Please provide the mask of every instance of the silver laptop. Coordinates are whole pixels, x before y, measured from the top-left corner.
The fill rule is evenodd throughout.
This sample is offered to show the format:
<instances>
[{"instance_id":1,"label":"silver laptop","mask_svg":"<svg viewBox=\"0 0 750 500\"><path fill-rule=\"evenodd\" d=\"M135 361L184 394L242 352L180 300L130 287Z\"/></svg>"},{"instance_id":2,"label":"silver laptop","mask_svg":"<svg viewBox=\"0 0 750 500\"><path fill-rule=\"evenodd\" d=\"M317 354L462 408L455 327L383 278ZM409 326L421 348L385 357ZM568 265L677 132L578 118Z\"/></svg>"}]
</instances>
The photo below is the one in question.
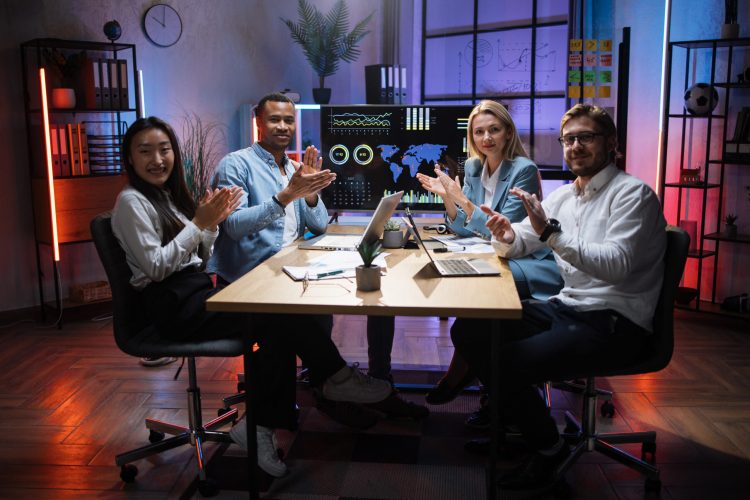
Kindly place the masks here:
<instances>
[{"instance_id":1,"label":"silver laptop","mask_svg":"<svg viewBox=\"0 0 750 500\"><path fill-rule=\"evenodd\" d=\"M368 224L363 234L325 234L309 239L299 244L297 248L304 249L339 251L343 251L356 250L361 242L373 243L381 238L384 231L384 224L389 220L403 196L403 190L390 195L386 196L381 199Z\"/></svg>"},{"instance_id":2,"label":"silver laptop","mask_svg":"<svg viewBox=\"0 0 750 500\"><path fill-rule=\"evenodd\" d=\"M420 236L409 209L406 208L407 225L413 237L428 256L435 270L442 276L447 277L470 276L495 276L500 275L500 271L496 269L484 259L466 259L462 258L454 259L434 259L432 254Z\"/></svg>"}]
</instances>

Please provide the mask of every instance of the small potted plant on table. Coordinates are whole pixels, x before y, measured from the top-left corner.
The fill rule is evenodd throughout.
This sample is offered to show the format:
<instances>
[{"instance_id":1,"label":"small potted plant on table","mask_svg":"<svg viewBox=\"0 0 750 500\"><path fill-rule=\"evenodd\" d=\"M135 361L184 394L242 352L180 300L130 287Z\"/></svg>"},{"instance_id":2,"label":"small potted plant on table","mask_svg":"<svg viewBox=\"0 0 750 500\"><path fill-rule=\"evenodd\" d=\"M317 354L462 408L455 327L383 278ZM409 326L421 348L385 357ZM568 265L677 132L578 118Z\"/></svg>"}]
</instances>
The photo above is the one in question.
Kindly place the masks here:
<instances>
[{"instance_id":1,"label":"small potted plant on table","mask_svg":"<svg viewBox=\"0 0 750 500\"><path fill-rule=\"evenodd\" d=\"M383 237L383 242L382 246L385 248L400 248L403 243L403 232L402 234L400 223L394 219L390 219L385 223Z\"/></svg>"},{"instance_id":2,"label":"small potted plant on table","mask_svg":"<svg viewBox=\"0 0 750 500\"><path fill-rule=\"evenodd\" d=\"M737 216L730 213L725 216L725 232L727 237L731 238L735 238L737 235L737 227L734 222L737 220Z\"/></svg>"},{"instance_id":3,"label":"small potted plant on table","mask_svg":"<svg viewBox=\"0 0 750 500\"><path fill-rule=\"evenodd\" d=\"M380 267L372 263L376 257L382 253L381 243L377 241L373 243L362 242L357 248L358 252L362 258L363 264L355 268L357 289L361 291L372 291L379 290L381 282L380 275Z\"/></svg>"}]
</instances>

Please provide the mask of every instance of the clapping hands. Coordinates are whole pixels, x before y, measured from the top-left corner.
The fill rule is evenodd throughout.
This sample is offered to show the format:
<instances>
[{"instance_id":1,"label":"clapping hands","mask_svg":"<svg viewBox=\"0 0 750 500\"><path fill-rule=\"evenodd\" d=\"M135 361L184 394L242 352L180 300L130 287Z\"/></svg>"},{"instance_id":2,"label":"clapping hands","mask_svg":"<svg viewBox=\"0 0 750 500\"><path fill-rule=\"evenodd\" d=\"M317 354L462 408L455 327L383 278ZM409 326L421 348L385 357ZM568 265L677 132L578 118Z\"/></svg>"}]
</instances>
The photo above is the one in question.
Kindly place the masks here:
<instances>
[{"instance_id":1,"label":"clapping hands","mask_svg":"<svg viewBox=\"0 0 750 500\"><path fill-rule=\"evenodd\" d=\"M216 232L219 223L223 222L240 204L242 195L245 193L241 188L234 186L229 187L217 188L211 191L207 189L204 195L199 202L194 215L192 222L202 230L209 229Z\"/></svg>"}]
</instances>

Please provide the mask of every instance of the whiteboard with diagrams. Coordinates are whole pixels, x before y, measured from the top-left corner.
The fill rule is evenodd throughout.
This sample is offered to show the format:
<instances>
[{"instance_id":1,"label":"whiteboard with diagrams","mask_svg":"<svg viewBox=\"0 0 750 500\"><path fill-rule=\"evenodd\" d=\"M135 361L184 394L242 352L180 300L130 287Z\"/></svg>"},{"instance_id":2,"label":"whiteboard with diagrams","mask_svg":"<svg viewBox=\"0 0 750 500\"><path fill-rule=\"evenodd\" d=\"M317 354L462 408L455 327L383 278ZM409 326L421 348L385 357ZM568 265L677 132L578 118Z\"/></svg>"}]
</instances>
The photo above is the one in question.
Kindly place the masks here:
<instances>
[{"instance_id":1,"label":"whiteboard with diagrams","mask_svg":"<svg viewBox=\"0 0 750 500\"><path fill-rule=\"evenodd\" d=\"M526 93L531 91L531 29L517 29L480 33L477 38L476 63L476 94L483 95ZM446 97L472 93L472 72L473 40L471 35L458 35L426 39L425 60L426 67L425 80L425 98L442 96ZM565 92L567 49L567 25L538 28L536 32L535 77L536 92Z\"/></svg>"}]
</instances>

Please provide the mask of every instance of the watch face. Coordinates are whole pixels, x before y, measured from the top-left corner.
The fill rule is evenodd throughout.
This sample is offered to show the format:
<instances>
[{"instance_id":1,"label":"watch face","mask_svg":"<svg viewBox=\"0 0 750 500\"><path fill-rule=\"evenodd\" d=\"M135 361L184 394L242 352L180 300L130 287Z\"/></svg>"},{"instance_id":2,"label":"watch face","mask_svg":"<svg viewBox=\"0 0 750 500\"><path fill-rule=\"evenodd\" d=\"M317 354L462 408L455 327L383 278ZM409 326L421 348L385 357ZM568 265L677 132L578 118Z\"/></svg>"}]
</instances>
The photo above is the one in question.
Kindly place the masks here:
<instances>
[{"instance_id":1,"label":"watch face","mask_svg":"<svg viewBox=\"0 0 750 500\"><path fill-rule=\"evenodd\" d=\"M170 6L162 4L157 4L148 9L144 15L143 24L144 30L148 38L155 44L163 47L167 47L176 43L180 38L182 31L182 25L180 17L176 11Z\"/></svg>"}]
</instances>

